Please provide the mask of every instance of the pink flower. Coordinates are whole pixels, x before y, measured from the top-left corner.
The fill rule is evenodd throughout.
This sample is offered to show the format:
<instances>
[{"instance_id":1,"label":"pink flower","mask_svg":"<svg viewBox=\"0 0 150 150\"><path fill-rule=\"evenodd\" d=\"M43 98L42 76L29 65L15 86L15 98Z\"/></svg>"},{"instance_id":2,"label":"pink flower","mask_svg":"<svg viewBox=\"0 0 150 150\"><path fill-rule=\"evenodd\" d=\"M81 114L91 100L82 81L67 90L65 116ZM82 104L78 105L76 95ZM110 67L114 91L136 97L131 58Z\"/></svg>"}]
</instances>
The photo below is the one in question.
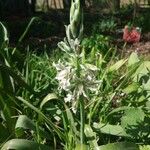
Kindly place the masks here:
<instances>
[{"instance_id":1,"label":"pink flower","mask_svg":"<svg viewBox=\"0 0 150 150\"><path fill-rule=\"evenodd\" d=\"M141 33L138 31L137 30L134 26L131 30L131 32L128 27L129 26L125 26L123 36L123 40L126 42L131 43L135 43L140 41Z\"/></svg>"}]
</instances>

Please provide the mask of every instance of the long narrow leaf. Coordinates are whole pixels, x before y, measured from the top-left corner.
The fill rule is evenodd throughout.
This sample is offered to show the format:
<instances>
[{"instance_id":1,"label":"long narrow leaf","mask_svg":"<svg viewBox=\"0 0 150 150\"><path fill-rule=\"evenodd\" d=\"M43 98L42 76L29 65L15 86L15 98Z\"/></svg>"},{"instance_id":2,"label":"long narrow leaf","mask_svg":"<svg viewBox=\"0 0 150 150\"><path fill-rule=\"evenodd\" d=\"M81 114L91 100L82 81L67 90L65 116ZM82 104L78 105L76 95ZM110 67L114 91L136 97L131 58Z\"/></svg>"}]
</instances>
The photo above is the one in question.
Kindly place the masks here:
<instances>
[{"instance_id":1,"label":"long narrow leaf","mask_svg":"<svg viewBox=\"0 0 150 150\"><path fill-rule=\"evenodd\" d=\"M58 126L56 125L48 118L37 108L35 107L27 101L20 97L16 97L18 100L22 102L26 105L31 109L33 110L41 116L47 123L48 124L49 124L54 131L58 134L58 136L64 140L65 140L65 136L64 135Z\"/></svg>"},{"instance_id":2,"label":"long narrow leaf","mask_svg":"<svg viewBox=\"0 0 150 150\"><path fill-rule=\"evenodd\" d=\"M55 93L51 93L47 95L43 100L40 105L41 110L43 106L49 101L54 99L58 99L57 95Z\"/></svg>"},{"instance_id":3,"label":"long narrow leaf","mask_svg":"<svg viewBox=\"0 0 150 150\"><path fill-rule=\"evenodd\" d=\"M3 64L0 64L0 70L4 71L8 71L7 72L18 84L19 85L22 87L24 87L29 91L33 93L35 93L31 87L32 86L30 86L18 75L13 71L15 70L11 70L13 69Z\"/></svg>"},{"instance_id":4,"label":"long narrow leaf","mask_svg":"<svg viewBox=\"0 0 150 150\"><path fill-rule=\"evenodd\" d=\"M0 22L0 50L3 46L5 42L6 43L8 40L8 34L6 29L4 25Z\"/></svg>"}]
</instances>

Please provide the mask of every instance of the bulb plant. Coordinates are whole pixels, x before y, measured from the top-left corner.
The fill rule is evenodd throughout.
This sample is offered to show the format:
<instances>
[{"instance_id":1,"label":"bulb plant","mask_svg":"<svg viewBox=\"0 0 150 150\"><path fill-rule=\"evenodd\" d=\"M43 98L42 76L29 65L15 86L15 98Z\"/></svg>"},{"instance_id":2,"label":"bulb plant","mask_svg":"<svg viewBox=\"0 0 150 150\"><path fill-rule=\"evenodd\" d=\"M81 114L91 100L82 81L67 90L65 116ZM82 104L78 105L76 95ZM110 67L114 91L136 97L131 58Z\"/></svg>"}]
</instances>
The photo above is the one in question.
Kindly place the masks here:
<instances>
[{"instance_id":1,"label":"bulb plant","mask_svg":"<svg viewBox=\"0 0 150 150\"><path fill-rule=\"evenodd\" d=\"M76 113L79 112L80 116L80 145L85 144L85 136L84 132L85 118L85 102L89 100L89 96L88 93L92 91L92 93L96 91L99 83L100 82L96 80L96 72L98 71L97 67L91 64L86 63L84 60L84 55L80 45L83 33L83 16L82 9L80 4L80 0L73 0L72 3L70 11L70 23L66 28L66 37L63 42L58 43L59 48L66 53L66 58L68 59L63 60L59 60L58 64L54 64L57 70L57 74L56 79L58 80L59 84L59 89L61 92L65 92L66 96L64 100L67 104L71 104L72 112Z\"/></svg>"}]
</instances>

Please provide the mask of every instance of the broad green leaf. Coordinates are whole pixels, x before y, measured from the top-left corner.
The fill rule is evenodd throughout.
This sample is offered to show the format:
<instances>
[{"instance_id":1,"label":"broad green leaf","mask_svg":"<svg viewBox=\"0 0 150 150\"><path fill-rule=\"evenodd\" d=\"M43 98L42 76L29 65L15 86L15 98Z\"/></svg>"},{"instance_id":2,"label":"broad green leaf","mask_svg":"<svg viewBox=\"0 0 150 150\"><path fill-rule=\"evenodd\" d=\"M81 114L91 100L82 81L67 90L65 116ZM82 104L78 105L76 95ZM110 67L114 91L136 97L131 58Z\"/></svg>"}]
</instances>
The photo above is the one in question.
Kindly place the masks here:
<instances>
[{"instance_id":1,"label":"broad green leaf","mask_svg":"<svg viewBox=\"0 0 150 150\"><path fill-rule=\"evenodd\" d=\"M134 74L133 75L135 81L137 81L137 79L140 79L143 75L147 75L149 73L150 67L150 61L144 61L138 68Z\"/></svg>"},{"instance_id":2,"label":"broad green leaf","mask_svg":"<svg viewBox=\"0 0 150 150\"><path fill-rule=\"evenodd\" d=\"M140 150L150 150L150 145L141 145L143 146L139 146Z\"/></svg>"},{"instance_id":3,"label":"broad green leaf","mask_svg":"<svg viewBox=\"0 0 150 150\"><path fill-rule=\"evenodd\" d=\"M87 145L81 144L77 144L76 148L74 149L77 150L88 150L88 149Z\"/></svg>"},{"instance_id":4,"label":"broad green leaf","mask_svg":"<svg viewBox=\"0 0 150 150\"><path fill-rule=\"evenodd\" d=\"M136 52L135 52L131 53L131 54L128 60L128 66L130 66L140 61Z\"/></svg>"},{"instance_id":5,"label":"broad green leaf","mask_svg":"<svg viewBox=\"0 0 150 150\"><path fill-rule=\"evenodd\" d=\"M35 126L33 121L29 119L26 115L21 115L17 118L19 119L17 120L15 128L17 129L18 128L29 129L34 131L35 130Z\"/></svg>"},{"instance_id":6,"label":"broad green leaf","mask_svg":"<svg viewBox=\"0 0 150 150\"><path fill-rule=\"evenodd\" d=\"M124 93L129 94L133 92L136 92L140 86L137 82L133 82L133 83L129 85L125 88L123 90Z\"/></svg>"},{"instance_id":7,"label":"broad green leaf","mask_svg":"<svg viewBox=\"0 0 150 150\"><path fill-rule=\"evenodd\" d=\"M128 137L129 135L126 134L123 128L119 125L114 125L106 124L102 124L94 123L93 126L95 129L97 131L104 134L108 134L118 136Z\"/></svg>"},{"instance_id":8,"label":"broad green leaf","mask_svg":"<svg viewBox=\"0 0 150 150\"><path fill-rule=\"evenodd\" d=\"M108 72L111 72L116 71L126 63L127 59L123 60L125 59L122 59L118 61L113 65L108 68Z\"/></svg>"},{"instance_id":9,"label":"broad green leaf","mask_svg":"<svg viewBox=\"0 0 150 150\"><path fill-rule=\"evenodd\" d=\"M148 92L150 92L150 75L149 77L147 76L149 78L147 82L145 84L143 81L142 85L142 88Z\"/></svg>"},{"instance_id":10,"label":"broad green leaf","mask_svg":"<svg viewBox=\"0 0 150 150\"><path fill-rule=\"evenodd\" d=\"M149 110L150 110L150 100L146 102L146 109Z\"/></svg>"},{"instance_id":11,"label":"broad green leaf","mask_svg":"<svg viewBox=\"0 0 150 150\"><path fill-rule=\"evenodd\" d=\"M0 50L2 48L4 43L8 42L8 34L6 29L4 25L0 22Z\"/></svg>"},{"instance_id":12,"label":"broad green leaf","mask_svg":"<svg viewBox=\"0 0 150 150\"><path fill-rule=\"evenodd\" d=\"M95 150L99 150L99 149L96 139L96 134L97 133L93 132L92 128L88 125L85 125L85 131L84 131L88 141L87 142L89 143L90 147L91 148Z\"/></svg>"},{"instance_id":13,"label":"broad green leaf","mask_svg":"<svg viewBox=\"0 0 150 150\"><path fill-rule=\"evenodd\" d=\"M20 115L16 123L15 129L16 129L31 130L36 132L36 126L34 122L26 116L24 115ZM39 133L40 135L49 139L50 137L46 131L44 131L40 126L39 128Z\"/></svg>"},{"instance_id":14,"label":"broad green leaf","mask_svg":"<svg viewBox=\"0 0 150 150\"><path fill-rule=\"evenodd\" d=\"M4 144L1 150L47 150L51 149L51 148L42 144L36 143L36 142L23 139L13 139L9 141Z\"/></svg>"},{"instance_id":15,"label":"broad green leaf","mask_svg":"<svg viewBox=\"0 0 150 150\"><path fill-rule=\"evenodd\" d=\"M121 125L126 131L126 129L131 127L134 126L135 126L144 121L145 115L145 114L142 109L138 108L132 108L127 110L126 109L125 113L121 119Z\"/></svg>"},{"instance_id":16,"label":"broad green leaf","mask_svg":"<svg viewBox=\"0 0 150 150\"><path fill-rule=\"evenodd\" d=\"M41 110L43 106L49 101L54 99L58 99L57 95L55 93L51 93L47 95L43 100L40 105Z\"/></svg>"},{"instance_id":17,"label":"broad green leaf","mask_svg":"<svg viewBox=\"0 0 150 150\"><path fill-rule=\"evenodd\" d=\"M144 125L145 114L142 109L138 108L132 108L130 109L125 111L125 112L122 118L121 119L121 125L125 132L133 138L137 138L141 137L142 139L142 136L148 134L145 132L149 132L149 127L148 129L146 123L147 125L146 121ZM146 126L147 130L145 128Z\"/></svg>"},{"instance_id":18,"label":"broad green leaf","mask_svg":"<svg viewBox=\"0 0 150 150\"><path fill-rule=\"evenodd\" d=\"M104 145L99 147L100 149L101 150L139 150L138 146L136 144L128 142L118 142L120 143L115 143Z\"/></svg>"}]
</instances>

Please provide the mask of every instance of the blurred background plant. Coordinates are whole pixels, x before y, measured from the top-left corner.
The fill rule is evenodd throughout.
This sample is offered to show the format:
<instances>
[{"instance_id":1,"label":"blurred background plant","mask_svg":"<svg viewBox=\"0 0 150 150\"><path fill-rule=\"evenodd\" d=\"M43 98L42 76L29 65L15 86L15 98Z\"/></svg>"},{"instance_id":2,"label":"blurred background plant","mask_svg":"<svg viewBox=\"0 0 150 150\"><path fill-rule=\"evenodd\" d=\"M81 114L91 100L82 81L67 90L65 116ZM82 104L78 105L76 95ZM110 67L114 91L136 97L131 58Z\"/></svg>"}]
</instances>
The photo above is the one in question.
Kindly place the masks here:
<instances>
[{"instance_id":1,"label":"blurred background plant","mask_svg":"<svg viewBox=\"0 0 150 150\"><path fill-rule=\"evenodd\" d=\"M116 21L112 18L107 19L103 20L102 20L99 22L93 25L93 34L99 34L97 33L106 34L113 34L116 29L117 25L115 22Z\"/></svg>"}]
</instances>

